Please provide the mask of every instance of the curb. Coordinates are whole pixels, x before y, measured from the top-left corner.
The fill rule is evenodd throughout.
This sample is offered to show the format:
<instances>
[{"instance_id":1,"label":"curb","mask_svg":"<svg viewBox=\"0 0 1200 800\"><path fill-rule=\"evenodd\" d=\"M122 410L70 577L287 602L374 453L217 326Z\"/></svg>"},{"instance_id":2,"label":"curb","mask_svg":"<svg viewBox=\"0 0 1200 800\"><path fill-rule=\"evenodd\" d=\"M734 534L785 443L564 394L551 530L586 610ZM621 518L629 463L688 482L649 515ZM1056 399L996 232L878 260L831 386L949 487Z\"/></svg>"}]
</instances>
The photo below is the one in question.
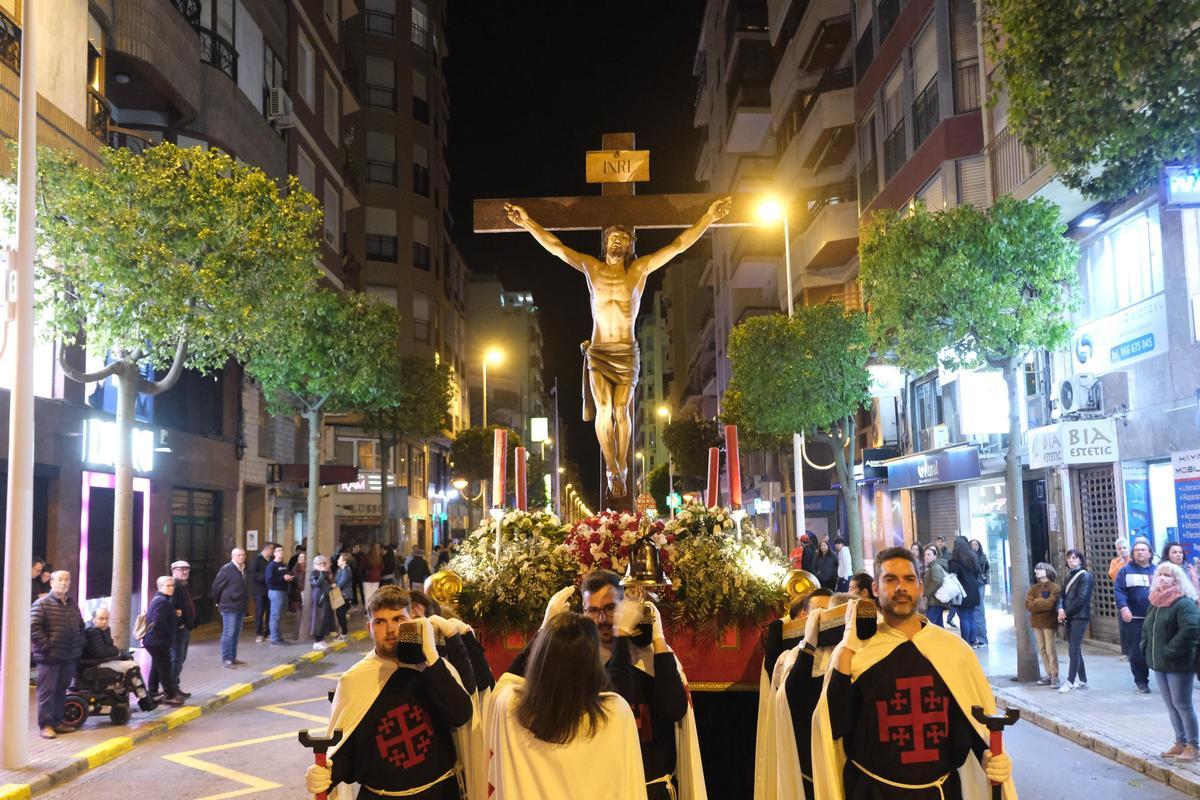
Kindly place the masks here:
<instances>
[{"instance_id":1,"label":"curb","mask_svg":"<svg viewBox=\"0 0 1200 800\"><path fill-rule=\"evenodd\" d=\"M1200 798L1200 774L1182 773L1169 769L1166 762L1155 754L1130 749L1100 734L1083 731L1031 704L1010 690L992 684L992 689L998 706L1020 709L1022 719L1048 731L1071 741L1097 754L1145 775L1189 796Z\"/></svg>"},{"instance_id":2,"label":"curb","mask_svg":"<svg viewBox=\"0 0 1200 800\"><path fill-rule=\"evenodd\" d=\"M346 642L331 642L325 651L309 651L290 661L265 670L253 681L234 684L219 691L199 704L183 706L160 718L129 727L126 734L112 737L75 754L62 766L50 772L39 774L28 783L0 785L0 800L27 800L63 784L132 750L137 744L174 730L253 692L296 672L298 667L317 662L325 658L328 653L346 649L349 645L366 639L368 632L360 630L348 634Z\"/></svg>"}]
</instances>

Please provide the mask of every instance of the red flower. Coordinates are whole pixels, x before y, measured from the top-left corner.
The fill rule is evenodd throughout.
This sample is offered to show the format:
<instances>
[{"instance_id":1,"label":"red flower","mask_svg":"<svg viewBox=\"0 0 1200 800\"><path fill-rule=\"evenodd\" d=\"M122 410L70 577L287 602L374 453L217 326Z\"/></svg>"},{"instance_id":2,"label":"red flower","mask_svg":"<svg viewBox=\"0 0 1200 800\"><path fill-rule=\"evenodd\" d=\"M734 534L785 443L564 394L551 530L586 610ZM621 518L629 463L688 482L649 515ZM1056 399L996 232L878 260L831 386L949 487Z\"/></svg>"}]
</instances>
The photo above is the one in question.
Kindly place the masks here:
<instances>
[{"instance_id":1,"label":"red flower","mask_svg":"<svg viewBox=\"0 0 1200 800\"><path fill-rule=\"evenodd\" d=\"M675 542L676 538L674 534L667 534L665 538L668 544L672 544Z\"/></svg>"},{"instance_id":2,"label":"red flower","mask_svg":"<svg viewBox=\"0 0 1200 800\"><path fill-rule=\"evenodd\" d=\"M592 533L589 538L590 542L593 544L600 544L602 540L601 534L597 533Z\"/></svg>"},{"instance_id":3,"label":"red flower","mask_svg":"<svg viewBox=\"0 0 1200 800\"><path fill-rule=\"evenodd\" d=\"M613 563L611 559L606 557L599 562L599 567L603 569L611 570L613 566Z\"/></svg>"}]
</instances>

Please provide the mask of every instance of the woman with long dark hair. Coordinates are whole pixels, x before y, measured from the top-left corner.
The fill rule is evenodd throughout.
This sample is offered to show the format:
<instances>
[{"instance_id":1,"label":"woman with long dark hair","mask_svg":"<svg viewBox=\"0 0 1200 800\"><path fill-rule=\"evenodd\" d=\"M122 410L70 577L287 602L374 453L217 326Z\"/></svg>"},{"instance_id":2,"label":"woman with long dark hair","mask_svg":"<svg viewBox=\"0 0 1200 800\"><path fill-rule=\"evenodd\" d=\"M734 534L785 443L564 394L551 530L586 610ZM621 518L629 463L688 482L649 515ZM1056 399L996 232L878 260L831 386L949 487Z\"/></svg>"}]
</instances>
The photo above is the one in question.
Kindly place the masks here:
<instances>
[{"instance_id":1,"label":"woman with long dark hair","mask_svg":"<svg viewBox=\"0 0 1200 800\"><path fill-rule=\"evenodd\" d=\"M975 644L985 647L988 643L988 637L986 619L986 592L990 579L990 562L982 543L977 539L970 539L970 545L977 558L979 573L980 600L974 615L975 629Z\"/></svg>"},{"instance_id":2,"label":"woman with long dark hair","mask_svg":"<svg viewBox=\"0 0 1200 800\"><path fill-rule=\"evenodd\" d=\"M496 685L485 733L486 745L493 755L489 763L489 784L495 788L494 800L557 800L586 793L589 800L644 800L646 793L644 771L634 715L625 700L608 689L607 679L600 660L598 631L594 623L585 616L568 612L553 616L538 634L530 652L524 679L507 672Z\"/></svg>"},{"instance_id":3,"label":"woman with long dark hair","mask_svg":"<svg viewBox=\"0 0 1200 800\"><path fill-rule=\"evenodd\" d=\"M977 559L967 539L960 536L955 539L949 564L949 571L957 577L963 588L964 596L959 606L960 636L973 647L981 646L976 642L975 610L980 604L979 568Z\"/></svg>"},{"instance_id":4,"label":"woman with long dark hair","mask_svg":"<svg viewBox=\"0 0 1200 800\"><path fill-rule=\"evenodd\" d=\"M838 567L837 556L830 550L829 538L821 540L817 547L817 552L813 562L812 572L816 575L822 587L832 590L836 589Z\"/></svg>"},{"instance_id":5,"label":"woman with long dark hair","mask_svg":"<svg viewBox=\"0 0 1200 800\"><path fill-rule=\"evenodd\" d=\"M1058 619L1066 624L1069 658L1068 678L1059 689L1062 694L1077 689L1086 689L1088 684L1081 646L1083 637L1090 621L1090 604L1093 588L1093 578L1086 569L1086 558L1081 551L1073 548L1066 551L1066 560L1069 572L1064 581Z\"/></svg>"}]
</instances>

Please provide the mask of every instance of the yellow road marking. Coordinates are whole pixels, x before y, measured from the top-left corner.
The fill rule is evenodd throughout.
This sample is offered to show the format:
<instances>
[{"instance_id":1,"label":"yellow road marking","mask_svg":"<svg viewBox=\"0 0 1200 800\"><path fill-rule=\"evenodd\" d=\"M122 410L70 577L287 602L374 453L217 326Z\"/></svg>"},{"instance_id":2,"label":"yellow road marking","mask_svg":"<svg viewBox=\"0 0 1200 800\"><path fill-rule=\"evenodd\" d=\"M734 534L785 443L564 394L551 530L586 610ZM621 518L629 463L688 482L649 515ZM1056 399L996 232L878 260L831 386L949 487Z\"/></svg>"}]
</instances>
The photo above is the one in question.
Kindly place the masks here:
<instances>
[{"instance_id":1,"label":"yellow road marking","mask_svg":"<svg viewBox=\"0 0 1200 800\"><path fill-rule=\"evenodd\" d=\"M337 681L344 675L344 671L342 672L334 672L321 674L316 676L316 677L330 680Z\"/></svg>"},{"instance_id":2,"label":"yellow road marking","mask_svg":"<svg viewBox=\"0 0 1200 800\"><path fill-rule=\"evenodd\" d=\"M200 706L183 706L170 713L163 718L167 725L168 729L173 729L190 721L200 717L202 712Z\"/></svg>"},{"instance_id":3,"label":"yellow road marking","mask_svg":"<svg viewBox=\"0 0 1200 800\"><path fill-rule=\"evenodd\" d=\"M279 679L295 672L296 670L295 666L291 664L283 664L264 671L262 674L271 676L277 679Z\"/></svg>"},{"instance_id":4,"label":"yellow road marking","mask_svg":"<svg viewBox=\"0 0 1200 800\"><path fill-rule=\"evenodd\" d=\"M238 783L244 784L245 788L199 798L196 800L226 800L259 791L265 791L280 787L282 784L271 782L250 774L224 767L195 757L199 755L295 737L296 733L290 732L207 747L164 756L166 760Z\"/></svg>"},{"instance_id":5,"label":"yellow road marking","mask_svg":"<svg viewBox=\"0 0 1200 800\"><path fill-rule=\"evenodd\" d=\"M75 757L85 759L88 765L88 769L93 769L132 749L133 741L131 737L125 736L111 738L75 754Z\"/></svg>"},{"instance_id":6,"label":"yellow road marking","mask_svg":"<svg viewBox=\"0 0 1200 800\"><path fill-rule=\"evenodd\" d=\"M30 784L6 784L0 787L0 800L29 800L30 796Z\"/></svg>"},{"instance_id":7,"label":"yellow road marking","mask_svg":"<svg viewBox=\"0 0 1200 800\"><path fill-rule=\"evenodd\" d=\"M328 644L327 648L328 650L339 651L346 648L348 646L348 642L342 641L336 641Z\"/></svg>"},{"instance_id":8,"label":"yellow road marking","mask_svg":"<svg viewBox=\"0 0 1200 800\"><path fill-rule=\"evenodd\" d=\"M325 658L327 652L323 651L311 651L300 656L300 660L307 661L311 663Z\"/></svg>"},{"instance_id":9,"label":"yellow road marking","mask_svg":"<svg viewBox=\"0 0 1200 800\"><path fill-rule=\"evenodd\" d=\"M265 705L257 707L261 710L325 724L329 721L328 715L323 716L287 709L286 706L290 706L324 701L327 705L327 696L318 697Z\"/></svg>"},{"instance_id":10,"label":"yellow road marking","mask_svg":"<svg viewBox=\"0 0 1200 800\"><path fill-rule=\"evenodd\" d=\"M225 697L231 701L235 700L253 691L253 686L249 683L239 683L228 687L217 692L218 695Z\"/></svg>"}]
</instances>

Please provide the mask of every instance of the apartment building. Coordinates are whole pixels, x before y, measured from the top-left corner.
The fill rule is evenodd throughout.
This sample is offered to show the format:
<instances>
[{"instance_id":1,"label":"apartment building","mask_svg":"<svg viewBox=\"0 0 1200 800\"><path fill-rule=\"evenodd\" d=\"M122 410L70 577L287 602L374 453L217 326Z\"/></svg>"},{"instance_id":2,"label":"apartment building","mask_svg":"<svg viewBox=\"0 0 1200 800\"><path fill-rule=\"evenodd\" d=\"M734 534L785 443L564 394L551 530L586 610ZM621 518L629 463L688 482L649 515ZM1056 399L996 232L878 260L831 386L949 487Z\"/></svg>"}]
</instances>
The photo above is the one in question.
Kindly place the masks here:
<instances>
[{"instance_id":1,"label":"apartment building","mask_svg":"<svg viewBox=\"0 0 1200 800\"><path fill-rule=\"evenodd\" d=\"M646 477L661 464L667 464L667 450L663 434L667 418L658 409L666 407L667 396L666 392L671 376L667 370L669 341L664 306L664 293L657 290L651 299L649 313L641 315L637 322L636 336L641 356L641 371L639 376L635 403L634 464L638 494L649 489Z\"/></svg>"}]
</instances>

